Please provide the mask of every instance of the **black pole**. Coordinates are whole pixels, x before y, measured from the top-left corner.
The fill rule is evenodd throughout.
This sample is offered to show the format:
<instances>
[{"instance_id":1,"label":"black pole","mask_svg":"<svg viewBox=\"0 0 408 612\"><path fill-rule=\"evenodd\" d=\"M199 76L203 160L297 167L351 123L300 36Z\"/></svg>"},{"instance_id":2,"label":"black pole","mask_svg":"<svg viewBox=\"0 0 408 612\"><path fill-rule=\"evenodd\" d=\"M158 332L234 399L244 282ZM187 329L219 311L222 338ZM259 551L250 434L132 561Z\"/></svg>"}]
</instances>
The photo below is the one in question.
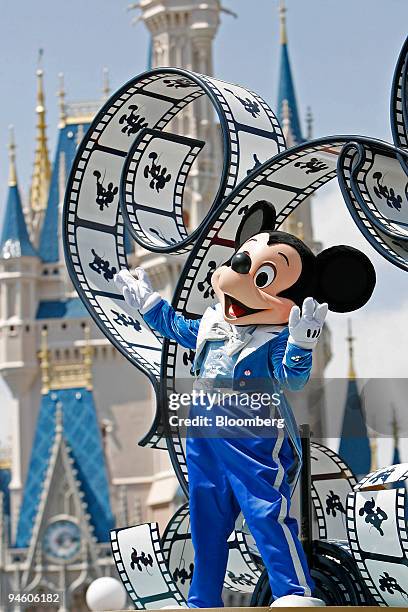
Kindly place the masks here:
<instances>
[{"instance_id":1,"label":"black pole","mask_svg":"<svg viewBox=\"0 0 408 612\"><path fill-rule=\"evenodd\" d=\"M309 567L311 567L312 557L312 541L313 537L312 530L312 510L311 487L311 462L310 439L310 427L307 423L300 426L300 432L303 458L300 479L300 484L301 488L300 495L300 514L301 518L300 533L300 538L308 561Z\"/></svg>"}]
</instances>

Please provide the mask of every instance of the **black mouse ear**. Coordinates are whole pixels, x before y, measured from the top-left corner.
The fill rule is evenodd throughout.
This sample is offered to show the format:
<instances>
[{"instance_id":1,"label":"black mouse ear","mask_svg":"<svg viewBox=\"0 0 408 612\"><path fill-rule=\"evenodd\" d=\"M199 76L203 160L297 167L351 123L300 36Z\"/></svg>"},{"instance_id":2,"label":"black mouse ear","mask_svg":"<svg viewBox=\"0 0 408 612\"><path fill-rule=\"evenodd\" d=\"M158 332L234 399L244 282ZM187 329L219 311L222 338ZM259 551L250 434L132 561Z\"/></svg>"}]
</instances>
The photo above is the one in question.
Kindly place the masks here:
<instances>
[{"instance_id":1,"label":"black mouse ear","mask_svg":"<svg viewBox=\"0 0 408 612\"><path fill-rule=\"evenodd\" d=\"M262 232L263 231L274 231L276 220L276 211L274 205L267 201L263 200L257 202L251 206L245 214L237 230L235 242L235 247L238 248L247 240L253 236Z\"/></svg>"},{"instance_id":2,"label":"black mouse ear","mask_svg":"<svg viewBox=\"0 0 408 612\"><path fill-rule=\"evenodd\" d=\"M350 312L356 310L365 304L372 295L376 282L376 275L373 265L367 256L355 248L343 245L339 245L323 250L316 258L316 279L317 279L314 297L318 302L327 302L331 311L338 312Z\"/></svg>"}]
</instances>

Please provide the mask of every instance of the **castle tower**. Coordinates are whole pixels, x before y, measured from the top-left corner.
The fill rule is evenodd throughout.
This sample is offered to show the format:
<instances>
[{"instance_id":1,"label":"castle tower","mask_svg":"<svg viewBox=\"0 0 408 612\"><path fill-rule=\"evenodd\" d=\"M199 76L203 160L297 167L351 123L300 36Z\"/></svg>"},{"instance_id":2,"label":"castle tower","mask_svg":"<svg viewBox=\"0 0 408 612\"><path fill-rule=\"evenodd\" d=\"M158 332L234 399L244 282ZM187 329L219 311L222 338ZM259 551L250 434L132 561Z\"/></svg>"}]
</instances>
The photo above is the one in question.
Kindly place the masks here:
<instances>
[{"instance_id":1,"label":"castle tower","mask_svg":"<svg viewBox=\"0 0 408 612\"><path fill-rule=\"evenodd\" d=\"M142 10L140 17L148 29L151 37L151 49L149 53L149 68L169 66L178 67L210 76L213 76L213 44L220 22L220 14L223 10L218 0L210 0L204 3L199 0L192 0L182 3L177 0L144 0L130 7ZM189 214L189 220L192 227L196 227L204 217L211 204L216 191L216 186L219 179L217 167L221 152L221 143L219 135L219 127L215 119L214 112L211 104L207 98L202 98L179 113L172 123L171 128L177 133L204 140L206 144L190 173L194 183L194 188L186 207Z\"/></svg>"},{"instance_id":2,"label":"castle tower","mask_svg":"<svg viewBox=\"0 0 408 612\"><path fill-rule=\"evenodd\" d=\"M35 244L37 244L39 229L42 223L48 197L51 169L49 158L46 130L46 118L45 99L43 83L43 70L37 69L37 95L36 112L37 116L36 137L36 146L29 202L30 205L29 214L31 221L32 233Z\"/></svg>"},{"instance_id":3,"label":"castle tower","mask_svg":"<svg viewBox=\"0 0 408 612\"><path fill-rule=\"evenodd\" d=\"M10 159L9 186L0 245L0 371L13 397L12 420L13 447L12 464L12 479L10 485L12 510L18 508L24 479L24 468L31 443L31 436L35 423L36 410L31 401L30 389L38 370L36 355L36 342L34 322L37 304L37 281L39 273L39 258L30 240L23 212L17 178L14 136L11 127L9 149Z\"/></svg>"},{"instance_id":4,"label":"castle tower","mask_svg":"<svg viewBox=\"0 0 408 612\"><path fill-rule=\"evenodd\" d=\"M182 4L177 0L142 0L141 2L130 6L131 10L135 8L142 10L140 19L144 22L152 37L151 68L162 66L176 66L211 76L213 72L213 42L220 23L220 14L222 10L219 0L210 0L204 3L199 0L188 0Z\"/></svg>"}]
</instances>

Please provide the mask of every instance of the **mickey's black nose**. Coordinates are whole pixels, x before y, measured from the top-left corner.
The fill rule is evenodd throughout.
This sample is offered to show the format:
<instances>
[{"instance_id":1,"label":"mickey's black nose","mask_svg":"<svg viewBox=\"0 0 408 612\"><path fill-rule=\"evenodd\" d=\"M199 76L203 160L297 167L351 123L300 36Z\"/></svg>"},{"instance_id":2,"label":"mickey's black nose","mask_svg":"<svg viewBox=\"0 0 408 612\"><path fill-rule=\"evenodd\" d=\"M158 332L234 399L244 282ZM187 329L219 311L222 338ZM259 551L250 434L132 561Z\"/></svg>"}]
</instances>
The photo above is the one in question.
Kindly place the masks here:
<instances>
[{"instance_id":1,"label":"mickey's black nose","mask_svg":"<svg viewBox=\"0 0 408 612\"><path fill-rule=\"evenodd\" d=\"M248 254L243 252L241 252L234 255L231 260L231 268L236 272L242 274L247 274L250 270L252 262Z\"/></svg>"}]
</instances>

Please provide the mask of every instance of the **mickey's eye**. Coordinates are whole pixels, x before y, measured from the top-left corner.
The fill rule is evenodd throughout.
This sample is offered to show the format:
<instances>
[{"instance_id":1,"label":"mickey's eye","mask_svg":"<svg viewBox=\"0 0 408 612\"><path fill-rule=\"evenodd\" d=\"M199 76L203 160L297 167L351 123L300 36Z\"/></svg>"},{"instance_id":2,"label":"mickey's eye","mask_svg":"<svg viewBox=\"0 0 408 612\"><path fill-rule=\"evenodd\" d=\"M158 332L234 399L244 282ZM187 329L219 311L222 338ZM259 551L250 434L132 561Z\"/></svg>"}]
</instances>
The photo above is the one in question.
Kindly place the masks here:
<instances>
[{"instance_id":1,"label":"mickey's eye","mask_svg":"<svg viewBox=\"0 0 408 612\"><path fill-rule=\"evenodd\" d=\"M272 283L276 276L276 271L275 267L271 264L263 264L257 271L255 275L254 279L256 286L260 288L264 288L268 286Z\"/></svg>"}]
</instances>

